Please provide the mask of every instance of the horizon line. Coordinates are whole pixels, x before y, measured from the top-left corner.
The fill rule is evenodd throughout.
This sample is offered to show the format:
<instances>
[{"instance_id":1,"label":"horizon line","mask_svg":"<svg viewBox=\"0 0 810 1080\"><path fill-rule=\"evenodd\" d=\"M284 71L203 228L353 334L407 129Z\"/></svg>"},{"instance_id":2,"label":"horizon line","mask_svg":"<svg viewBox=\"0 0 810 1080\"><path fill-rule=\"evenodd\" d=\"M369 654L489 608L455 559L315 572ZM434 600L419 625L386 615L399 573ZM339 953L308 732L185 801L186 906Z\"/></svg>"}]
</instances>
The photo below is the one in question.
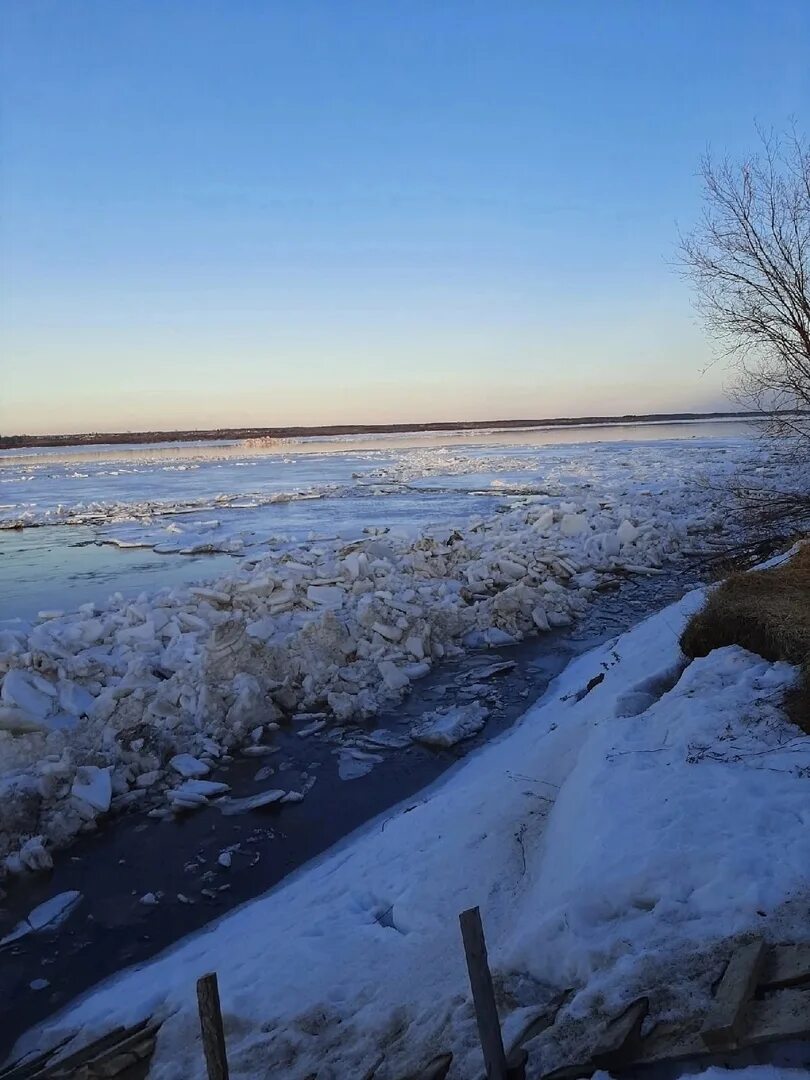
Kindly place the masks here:
<instances>
[{"instance_id":1,"label":"horizon line","mask_svg":"<svg viewBox=\"0 0 810 1080\"><path fill-rule=\"evenodd\" d=\"M15 449L77 445L165 442L207 441L254 438L280 439L422 432L600 425L722 419L762 419L771 414L754 410L730 411L719 410L706 412L693 412L599 415L529 419L411 422L384 424L299 425L268 427L249 426L194 429L146 430L33 435L25 433L0 436L0 449Z\"/></svg>"}]
</instances>

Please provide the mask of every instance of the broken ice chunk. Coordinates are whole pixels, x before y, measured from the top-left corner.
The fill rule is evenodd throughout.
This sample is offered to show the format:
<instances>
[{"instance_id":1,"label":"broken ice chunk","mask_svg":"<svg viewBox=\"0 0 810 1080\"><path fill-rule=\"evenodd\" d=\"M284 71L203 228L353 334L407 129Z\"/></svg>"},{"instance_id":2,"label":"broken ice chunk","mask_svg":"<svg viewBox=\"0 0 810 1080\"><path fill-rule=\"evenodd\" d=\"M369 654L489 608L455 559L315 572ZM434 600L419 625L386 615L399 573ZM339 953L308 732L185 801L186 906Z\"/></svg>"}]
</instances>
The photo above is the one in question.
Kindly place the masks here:
<instances>
[{"instance_id":1,"label":"broken ice chunk","mask_svg":"<svg viewBox=\"0 0 810 1080\"><path fill-rule=\"evenodd\" d=\"M619 542L622 546L632 542L639 536L639 530L629 521L625 518L618 527L616 535Z\"/></svg>"},{"instance_id":2,"label":"broken ice chunk","mask_svg":"<svg viewBox=\"0 0 810 1080\"><path fill-rule=\"evenodd\" d=\"M410 744L411 740L409 736L385 729L375 729L368 732L364 732L356 738L362 746L373 748L400 749Z\"/></svg>"},{"instance_id":3,"label":"broken ice chunk","mask_svg":"<svg viewBox=\"0 0 810 1080\"><path fill-rule=\"evenodd\" d=\"M345 590L339 586L315 585L310 585L307 590L307 599L316 603L321 606L334 609L341 608L345 597Z\"/></svg>"},{"instance_id":4,"label":"broken ice chunk","mask_svg":"<svg viewBox=\"0 0 810 1080\"><path fill-rule=\"evenodd\" d=\"M21 847L17 857L22 868L32 871L48 870L53 868L53 858L45 847L42 835L29 838Z\"/></svg>"},{"instance_id":5,"label":"broken ice chunk","mask_svg":"<svg viewBox=\"0 0 810 1080\"><path fill-rule=\"evenodd\" d=\"M516 667L516 661L510 660L498 662L482 667L475 667L459 675L455 680L458 685L469 681L473 679L477 681L486 680L510 671Z\"/></svg>"},{"instance_id":6,"label":"broken ice chunk","mask_svg":"<svg viewBox=\"0 0 810 1080\"><path fill-rule=\"evenodd\" d=\"M13 706L0 706L0 730L8 731L12 734L25 734L40 731L47 731L47 723L23 709Z\"/></svg>"},{"instance_id":7,"label":"broken ice chunk","mask_svg":"<svg viewBox=\"0 0 810 1080\"><path fill-rule=\"evenodd\" d=\"M273 789L242 798L229 798L221 802L220 807L222 813L227 816L251 810L262 808L282 800L286 793L284 789Z\"/></svg>"},{"instance_id":8,"label":"broken ice chunk","mask_svg":"<svg viewBox=\"0 0 810 1080\"><path fill-rule=\"evenodd\" d=\"M167 792L167 798L174 809L195 809L206 804L209 798L226 793L229 789L229 785L224 783L197 779L188 779L178 787Z\"/></svg>"},{"instance_id":9,"label":"broken ice chunk","mask_svg":"<svg viewBox=\"0 0 810 1080\"><path fill-rule=\"evenodd\" d=\"M16 668L7 672L4 678L0 695L4 704L8 706L15 706L42 721L50 712L54 703L53 696L35 684L31 675Z\"/></svg>"},{"instance_id":10,"label":"broken ice chunk","mask_svg":"<svg viewBox=\"0 0 810 1080\"><path fill-rule=\"evenodd\" d=\"M414 740L430 746L446 748L473 736L483 729L489 715L489 710L476 701L466 705L456 705L427 713L411 728L411 735Z\"/></svg>"},{"instance_id":11,"label":"broken ice chunk","mask_svg":"<svg viewBox=\"0 0 810 1080\"><path fill-rule=\"evenodd\" d=\"M377 666L384 683L390 690L395 691L403 689L409 685L410 681L408 677L396 664L391 661L384 660L379 662Z\"/></svg>"},{"instance_id":12,"label":"broken ice chunk","mask_svg":"<svg viewBox=\"0 0 810 1080\"><path fill-rule=\"evenodd\" d=\"M56 895L49 900L39 905L29 913L27 921L35 932L47 929L54 929L63 923L69 916L78 904L82 894L76 890L69 890Z\"/></svg>"},{"instance_id":13,"label":"broken ice chunk","mask_svg":"<svg viewBox=\"0 0 810 1080\"><path fill-rule=\"evenodd\" d=\"M574 514L564 514L560 523L560 528L563 535L572 536L579 534L587 530L587 516L584 512Z\"/></svg>"},{"instance_id":14,"label":"broken ice chunk","mask_svg":"<svg viewBox=\"0 0 810 1080\"><path fill-rule=\"evenodd\" d=\"M0 940L0 947L11 943L29 934L55 930L66 921L81 900L82 894L76 890L70 890L58 894L34 908L29 914L26 919L21 922L8 934Z\"/></svg>"},{"instance_id":15,"label":"broken ice chunk","mask_svg":"<svg viewBox=\"0 0 810 1080\"><path fill-rule=\"evenodd\" d=\"M344 749L340 751L338 762L338 773L341 780L348 781L362 777L372 770L374 766L382 762L384 758L378 754L371 753L355 749Z\"/></svg>"},{"instance_id":16,"label":"broken ice chunk","mask_svg":"<svg viewBox=\"0 0 810 1080\"><path fill-rule=\"evenodd\" d=\"M95 698L83 688L71 680L65 679L58 683L58 696L60 707L66 712L76 716L89 715L94 705Z\"/></svg>"},{"instance_id":17,"label":"broken ice chunk","mask_svg":"<svg viewBox=\"0 0 810 1080\"><path fill-rule=\"evenodd\" d=\"M112 788L110 772L110 768L101 768L94 766L80 766L76 772L76 776L71 789L72 794L100 813L106 813L109 809L112 796Z\"/></svg>"},{"instance_id":18,"label":"broken ice chunk","mask_svg":"<svg viewBox=\"0 0 810 1080\"><path fill-rule=\"evenodd\" d=\"M206 764L188 753L184 753L173 756L169 762L170 766L184 778L201 778L207 775L210 771L210 767Z\"/></svg>"}]
</instances>

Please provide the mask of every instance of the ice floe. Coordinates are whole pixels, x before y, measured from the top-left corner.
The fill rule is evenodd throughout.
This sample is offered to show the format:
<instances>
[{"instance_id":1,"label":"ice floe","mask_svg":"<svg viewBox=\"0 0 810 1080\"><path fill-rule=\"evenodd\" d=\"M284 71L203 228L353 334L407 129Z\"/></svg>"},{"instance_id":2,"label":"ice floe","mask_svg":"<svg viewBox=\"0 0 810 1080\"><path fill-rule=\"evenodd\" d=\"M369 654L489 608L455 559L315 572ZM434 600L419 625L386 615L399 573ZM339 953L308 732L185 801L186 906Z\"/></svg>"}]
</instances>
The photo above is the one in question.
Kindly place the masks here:
<instances>
[{"instance_id":1,"label":"ice floe","mask_svg":"<svg viewBox=\"0 0 810 1080\"><path fill-rule=\"evenodd\" d=\"M16 927L0 940L0 947L10 944L29 934L55 930L67 920L81 900L81 893L75 890L71 890L60 893L31 910L26 919L19 923Z\"/></svg>"},{"instance_id":2,"label":"ice floe","mask_svg":"<svg viewBox=\"0 0 810 1080\"><path fill-rule=\"evenodd\" d=\"M416 741L431 746L446 748L473 736L483 729L489 715L489 710L477 701L468 704L456 705L426 713L418 723L411 728L411 737Z\"/></svg>"}]
</instances>

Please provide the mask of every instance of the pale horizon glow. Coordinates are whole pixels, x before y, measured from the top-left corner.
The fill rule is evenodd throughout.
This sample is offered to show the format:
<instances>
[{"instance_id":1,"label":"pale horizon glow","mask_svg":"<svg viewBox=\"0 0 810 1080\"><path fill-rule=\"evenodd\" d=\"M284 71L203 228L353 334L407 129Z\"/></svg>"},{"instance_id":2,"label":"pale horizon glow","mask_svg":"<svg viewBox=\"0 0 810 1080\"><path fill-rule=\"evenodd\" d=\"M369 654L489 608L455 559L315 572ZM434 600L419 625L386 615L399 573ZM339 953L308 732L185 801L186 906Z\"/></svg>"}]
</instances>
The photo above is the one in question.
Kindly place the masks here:
<instances>
[{"instance_id":1,"label":"pale horizon glow","mask_svg":"<svg viewBox=\"0 0 810 1080\"><path fill-rule=\"evenodd\" d=\"M783 128L791 118L806 129L810 112L810 6L798 0L671 5L529 2L501 6L458 0L442 4L251 5L166 3L9 0L0 16L0 104L3 114L0 194L2 262L0 434L454 421L734 409L725 389L727 379L692 311L688 289L673 267L679 225L688 227L699 212L698 159L708 145L739 157L755 143L754 121Z\"/></svg>"}]
</instances>

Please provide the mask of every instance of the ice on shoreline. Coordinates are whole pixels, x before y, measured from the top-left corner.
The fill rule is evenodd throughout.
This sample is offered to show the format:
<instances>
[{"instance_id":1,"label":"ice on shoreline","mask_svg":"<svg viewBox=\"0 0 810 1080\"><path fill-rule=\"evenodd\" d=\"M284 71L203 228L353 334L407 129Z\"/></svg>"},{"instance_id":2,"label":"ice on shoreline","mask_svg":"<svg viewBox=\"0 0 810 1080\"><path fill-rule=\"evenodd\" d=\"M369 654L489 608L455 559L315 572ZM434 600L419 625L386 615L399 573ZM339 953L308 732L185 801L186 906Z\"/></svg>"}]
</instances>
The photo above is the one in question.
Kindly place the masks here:
<instances>
[{"instance_id":1,"label":"ice on shoreline","mask_svg":"<svg viewBox=\"0 0 810 1080\"><path fill-rule=\"evenodd\" d=\"M382 702L396 699L435 662L496 631L512 640L576 616L585 608L597 579L581 579L582 571L612 574L623 560L657 566L676 549L680 529L664 519L645 528L642 542L620 545L616 515L593 507L588 530L573 535L560 528L570 509L529 502L460 530L448 527L424 530L415 539L392 530L347 544L337 541L266 554L211 586L171 590L125 603L122 598L2 631L0 665L6 671L0 696L4 708L0 755L4 779L0 795L0 852L10 856L27 836L40 835L57 847L109 809L116 809L145 775L150 802L178 771L187 778L206 775L224 752L251 741L252 733L298 711L328 711L340 721L373 714ZM87 781L77 781L77 769L95 769L92 795ZM110 792L98 791L103 776Z\"/></svg>"},{"instance_id":2,"label":"ice on shoreline","mask_svg":"<svg viewBox=\"0 0 810 1080\"><path fill-rule=\"evenodd\" d=\"M569 624L584 611L600 588L639 574L655 574L683 554L712 550L726 513L713 488L695 481L690 457L660 454L656 485L652 485L650 447L637 467L626 451L596 446L590 452L604 479L600 487L559 470L551 484L567 493L514 496L488 514L431 527L353 528L349 534L255 551L233 573L207 585L165 590L126 601L120 594L70 613L45 612L32 624L10 622L0 629L0 854L8 870L26 867L19 854L29 840L39 837L46 850L63 846L80 831L95 828L100 816L130 807L179 809L199 804L202 792L178 785L178 762L197 762L185 783L197 782L234 748L267 746L277 725L300 713L324 713L337 724L372 716L384 703L395 701L436 664L469 648L498 645ZM405 454L364 479L369 486L456 474L467 481L478 459L436 451ZM502 454L499 464L513 470L520 462ZM715 447L715 465L722 475L725 459Z\"/></svg>"},{"instance_id":3,"label":"ice on shoreline","mask_svg":"<svg viewBox=\"0 0 810 1080\"><path fill-rule=\"evenodd\" d=\"M276 1068L291 1076L415 1075L437 1052L452 1051L454 1077L478 1076L482 1060L456 918L460 910L480 905L507 1044L539 1018L558 1016L529 1043L533 1068L548 1070L588 1058L608 1022L642 994L650 999L650 1020L700 1026L733 947L757 934L771 944L808 940L807 796L810 742L780 711L781 697L795 680L796 669L729 646L689 663L678 647L681 630L706 596L698 590L572 662L546 693L503 738L488 744L440 782L361 831L271 891L161 955L108 981L20 1040L14 1056L74 1038L79 1046L116 1026L154 1016L164 1021L151 1067L156 1076L190 1076L202 1069L195 979L209 970L218 972L232 1077L242 1080Z\"/></svg>"}]
</instances>

